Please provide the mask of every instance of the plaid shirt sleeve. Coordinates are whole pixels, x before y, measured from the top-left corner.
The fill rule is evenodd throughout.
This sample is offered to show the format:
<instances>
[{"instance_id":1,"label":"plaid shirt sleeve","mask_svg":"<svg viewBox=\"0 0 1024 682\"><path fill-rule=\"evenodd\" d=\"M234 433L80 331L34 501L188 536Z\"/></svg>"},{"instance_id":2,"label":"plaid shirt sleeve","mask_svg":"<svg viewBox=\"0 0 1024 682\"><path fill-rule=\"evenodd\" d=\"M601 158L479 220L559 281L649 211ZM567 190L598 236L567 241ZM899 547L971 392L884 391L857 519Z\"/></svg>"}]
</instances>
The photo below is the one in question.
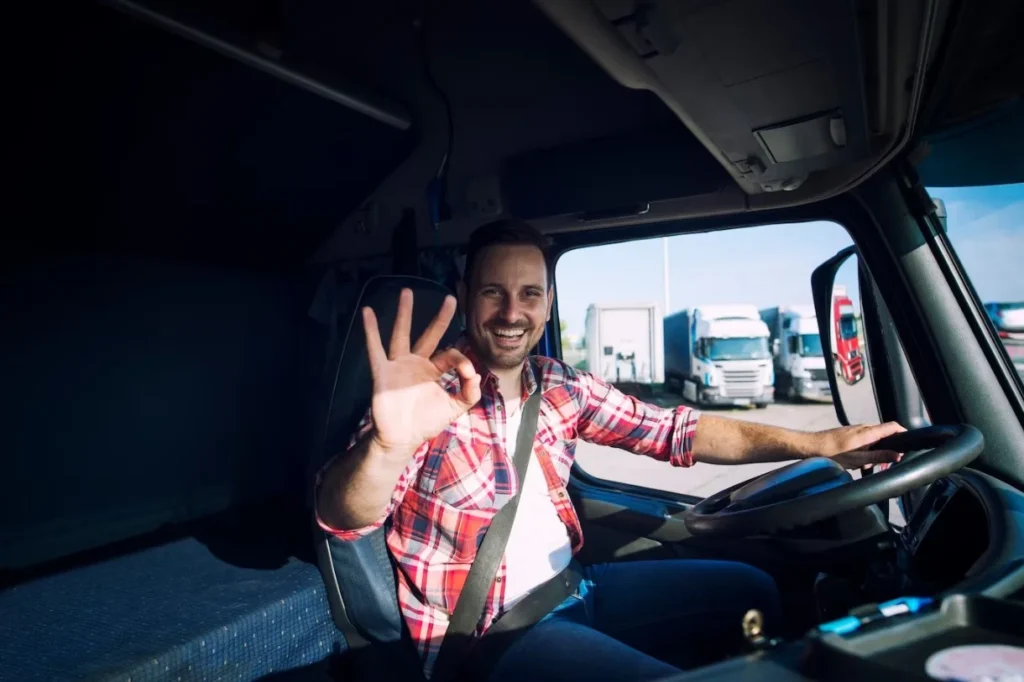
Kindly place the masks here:
<instances>
[{"instance_id":1,"label":"plaid shirt sleeve","mask_svg":"<svg viewBox=\"0 0 1024 682\"><path fill-rule=\"evenodd\" d=\"M694 463L692 450L700 411L684 406L670 409L648 404L627 395L590 373L577 371L582 391L581 400L582 404L578 424L579 437L595 444L617 447L662 461L669 461L673 466L688 467Z\"/></svg>"},{"instance_id":2,"label":"plaid shirt sleeve","mask_svg":"<svg viewBox=\"0 0 1024 682\"><path fill-rule=\"evenodd\" d=\"M408 465L399 478L389 503L382 515L370 525L361 528L346 530L331 528L317 513L316 517L318 525L325 531L342 540L356 540L381 527L394 510L402 501L411 483L415 478L423 462L430 443L427 441L416 452ZM372 427L372 417L369 409L360 422L345 451L334 457L316 475L315 490L318 495L321 486L323 473L334 461L338 456L345 456Z\"/></svg>"}]
</instances>

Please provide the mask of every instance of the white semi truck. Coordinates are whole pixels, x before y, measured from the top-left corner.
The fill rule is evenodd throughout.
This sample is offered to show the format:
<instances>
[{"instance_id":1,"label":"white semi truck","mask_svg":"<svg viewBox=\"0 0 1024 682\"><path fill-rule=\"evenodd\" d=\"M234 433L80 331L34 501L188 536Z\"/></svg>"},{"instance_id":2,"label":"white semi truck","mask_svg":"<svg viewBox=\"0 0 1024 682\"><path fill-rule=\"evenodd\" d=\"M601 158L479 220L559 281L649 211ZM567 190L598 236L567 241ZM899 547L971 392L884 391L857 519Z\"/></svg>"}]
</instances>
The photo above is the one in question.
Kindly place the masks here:
<instances>
[{"instance_id":1,"label":"white semi truck","mask_svg":"<svg viewBox=\"0 0 1024 682\"><path fill-rule=\"evenodd\" d=\"M705 305L681 311L665 318L664 324L666 379L670 385L679 388L685 400L698 405L753 405L764 407L774 400L774 374L769 346L769 331L754 305Z\"/></svg>"},{"instance_id":2,"label":"white semi truck","mask_svg":"<svg viewBox=\"0 0 1024 682\"><path fill-rule=\"evenodd\" d=\"M768 326L775 371L775 392L777 396L784 396L789 400L831 401L831 390L826 371L826 361L821 342L815 309L812 305L791 305L761 309L760 316Z\"/></svg>"},{"instance_id":3,"label":"white semi truck","mask_svg":"<svg viewBox=\"0 0 1024 682\"><path fill-rule=\"evenodd\" d=\"M591 373L610 383L660 384L664 382L664 347L662 339L662 318L659 306L652 303L634 304L593 304L588 307L585 324L586 330L585 338L587 367Z\"/></svg>"}]
</instances>

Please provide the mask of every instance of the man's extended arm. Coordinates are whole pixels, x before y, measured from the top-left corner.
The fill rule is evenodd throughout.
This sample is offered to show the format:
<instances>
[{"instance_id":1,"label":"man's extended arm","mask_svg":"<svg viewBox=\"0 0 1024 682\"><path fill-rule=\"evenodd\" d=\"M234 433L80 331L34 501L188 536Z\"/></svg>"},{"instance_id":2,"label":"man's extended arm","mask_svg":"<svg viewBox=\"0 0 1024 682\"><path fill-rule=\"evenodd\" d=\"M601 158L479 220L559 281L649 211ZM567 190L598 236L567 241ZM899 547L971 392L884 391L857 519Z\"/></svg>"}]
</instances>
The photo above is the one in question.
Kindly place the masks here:
<instances>
[{"instance_id":1,"label":"man's extended arm","mask_svg":"<svg viewBox=\"0 0 1024 682\"><path fill-rule=\"evenodd\" d=\"M323 471L317 484L316 513L321 525L333 531L348 531L358 534L378 526L392 510L393 503L400 500L408 486L408 479L414 476L421 453L417 452L387 450L376 440L372 429L366 429L347 452L333 460Z\"/></svg>"},{"instance_id":2,"label":"man's extended arm","mask_svg":"<svg viewBox=\"0 0 1024 682\"><path fill-rule=\"evenodd\" d=\"M699 419L693 446L693 457L697 461L719 464L732 464L781 461L821 455L828 450L822 433L810 433L721 417L704 413Z\"/></svg>"},{"instance_id":3,"label":"man's extended arm","mask_svg":"<svg viewBox=\"0 0 1024 682\"><path fill-rule=\"evenodd\" d=\"M897 424L843 427L822 432L804 432L705 414L684 406L672 409L655 406L624 394L605 382L585 372L578 372L581 383L584 403L578 428L581 438L594 443L622 448L681 466L688 466L696 461L719 464L738 464L782 461L815 456L835 457L844 467L854 468L870 464L893 461L898 454L885 451L871 451L865 449L880 439L906 429Z\"/></svg>"}]
</instances>

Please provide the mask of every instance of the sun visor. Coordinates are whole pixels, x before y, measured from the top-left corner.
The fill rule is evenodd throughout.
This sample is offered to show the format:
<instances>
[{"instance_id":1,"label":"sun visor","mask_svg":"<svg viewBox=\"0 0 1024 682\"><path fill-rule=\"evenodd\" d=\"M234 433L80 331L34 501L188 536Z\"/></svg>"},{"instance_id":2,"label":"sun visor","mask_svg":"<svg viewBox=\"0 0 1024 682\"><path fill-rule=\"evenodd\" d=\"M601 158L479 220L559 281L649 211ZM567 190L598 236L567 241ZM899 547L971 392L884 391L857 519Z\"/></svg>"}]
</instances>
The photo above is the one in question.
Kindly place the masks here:
<instances>
[{"instance_id":1,"label":"sun visor","mask_svg":"<svg viewBox=\"0 0 1024 682\"><path fill-rule=\"evenodd\" d=\"M733 185L731 178L683 126L673 123L662 127L640 130L518 155L507 160L502 171L502 189L511 214L525 220L575 214L586 220L598 213L611 217L641 213L650 202L710 194Z\"/></svg>"},{"instance_id":2,"label":"sun visor","mask_svg":"<svg viewBox=\"0 0 1024 682\"><path fill-rule=\"evenodd\" d=\"M957 187L1008 184L1024 182L1024 101L1017 99L992 112L951 129L931 135L927 139L930 152L917 168L922 183L928 187Z\"/></svg>"}]
</instances>

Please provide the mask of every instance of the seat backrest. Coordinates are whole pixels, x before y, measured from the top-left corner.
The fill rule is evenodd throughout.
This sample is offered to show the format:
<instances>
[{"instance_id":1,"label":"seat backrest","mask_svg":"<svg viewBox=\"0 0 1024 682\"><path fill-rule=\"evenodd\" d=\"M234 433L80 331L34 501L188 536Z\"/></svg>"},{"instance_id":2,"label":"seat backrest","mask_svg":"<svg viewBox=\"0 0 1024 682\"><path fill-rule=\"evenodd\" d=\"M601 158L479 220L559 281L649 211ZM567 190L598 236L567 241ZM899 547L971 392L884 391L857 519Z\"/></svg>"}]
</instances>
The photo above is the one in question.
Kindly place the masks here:
<instances>
[{"instance_id":1,"label":"seat backrest","mask_svg":"<svg viewBox=\"0 0 1024 682\"><path fill-rule=\"evenodd\" d=\"M334 620L345 636L357 668L363 679L386 680L422 679L422 669L407 632L397 602L394 569L385 544L386 526L356 541L340 541L317 528L317 556L326 587ZM409 287L414 293L413 318L411 328L413 341L423 332L450 291L443 286L427 279L402 276L381 276L370 279L363 287L327 379L330 385L322 449L312 464L318 469L332 456L345 450L352 435L369 405L372 383L360 310L367 305L374 310L385 346L390 338L396 314L400 289ZM461 326L453 322L441 342L441 348L455 342Z\"/></svg>"}]
</instances>

